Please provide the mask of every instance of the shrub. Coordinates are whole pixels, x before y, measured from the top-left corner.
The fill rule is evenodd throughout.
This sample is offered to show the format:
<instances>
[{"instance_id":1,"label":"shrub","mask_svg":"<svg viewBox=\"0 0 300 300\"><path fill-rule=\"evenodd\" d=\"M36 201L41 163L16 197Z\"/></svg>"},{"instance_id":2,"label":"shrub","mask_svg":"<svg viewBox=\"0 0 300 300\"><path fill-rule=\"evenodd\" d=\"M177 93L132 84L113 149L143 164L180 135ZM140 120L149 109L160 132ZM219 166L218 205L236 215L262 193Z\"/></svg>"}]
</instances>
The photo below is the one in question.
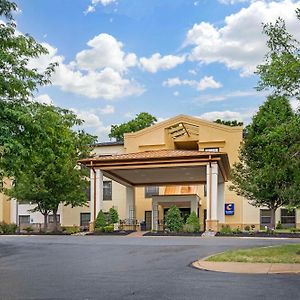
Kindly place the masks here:
<instances>
[{"instance_id":1,"label":"shrub","mask_svg":"<svg viewBox=\"0 0 300 300\"><path fill-rule=\"evenodd\" d=\"M295 233L300 232L300 228L290 228L290 231L291 233Z\"/></svg>"},{"instance_id":2,"label":"shrub","mask_svg":"<svg viewBox=\"0 0 300 300\"><path fill-rule=\"evenodd\" d=\"M1 223L0 224L0 232L2 232L4 234L12 234L16 233L17 227L17 225L12 223L10 224L8 224L4 222L3 222Z\"/></svg>"},{"instance_id":3,"label":"shrub","mask_svg":"<svg viewBox=\"0 0 300 300\"><path fill-rule=\"evenodd\" d=\"M80 232L80 228L78 226L74 225L75 226L65 227L64 228L65 230L64 231L69 234L73 234L78 233Z\"/></svg>"},{"instance_id":4,"label":"shrub","mask_svg":"<svg viewBox=\"0 0 300 300\"><path fill-rule=\"evenodd\" d=\"M195 232L194 227L193 225L189 224L184 224L183 226L183 230L182 228L183 232L185 232L191 233Z\"/></svg>"},{"instance_id":5,"label":"shrub","mask_svg":"<svg viewBox=\"0 0 300 300\"><path fill-rule=\"evenodd\" d=\"M238 234L242 232L241 231L239 227L237 227L237 228L232 230L233 235L234 234Z\"/></svg>"},{"instance_id":6,"label":"shrub","mask_svg":"<svg viewBox=\"0 0 300 300\"><path fill-rule=\"evenodd\" d=\"M232 232L232 231L229 225L225 225L227 226L222 226L221 230L220 231L221 234L231 234Z\"/></svg>"},{"instance_id":7,"label":"shrub","mask_svg":"<svg viewBox=\"0 0 300 300\"><path fill-rule=\"evenodd\" d=\"M114 224L119 222L119 217L118 213L116 209L112 207L112 208L109 209L109 222L110 224Z\"/></svg>"},{"instance_id":8,"label":"shrub","mask_svg":"<svg viewBox=\"0 0 300 300\"><path fill-rule=\"evenodd\" d=\"M28 233L29 233L34 231L32 227L30 226L27 227L23 229Z\"/></svg>"},{"instance_id":9,"label":"shrub","mask_svg":"<svg viewBox=\"0 0 300 300\"><path fill-rule=\"evenodd\" d=\"M276 226L276 229L281 230L279 229L283 229L283 227L280 221L279 220Z\"/></svg>"},{"instance_id":10,"label":"shrub","mask_svg":"<svg viewBox=\"0 0 300 300\"><path fill-rule=\"evenodd\" d=\"M101 210L100 210L97 216L95 223L95 229L99 229L105 227L107 224L106 217L103 211Z\"/></svg>"},{"instance_id":11,"label":"shrub","mask_svg":"<svg viewBox=\"0 0 300 300\"><path fill-rule=\"evenodd\" d=\"M247 224L244 228L245 231L250 231L250 226L248 225Z\"/></svg>"},{"instance_id":12,"label":"shrub","mask_svg":"<svg viewBox=\"0 0 300 300\"><path fill-rule=\"evenodd\" d=\"M191 226L193 231L191 232L199 232L200 228L199 219L196 213L194 212L192 212L189 216L186 221L186 225L190 225Z\"/></svg>"},{"instance_id":13,"label":"shrub","mask_svg":"<svg viewBox=\"0 0 300 300\"><path fill-rule=\"evenodd\" d=\"M167 212L165 220L165 225L168 231L173 232L178 232L182 230L183 226L183 219L181 216L180 211L178 207L174 205L175 206L171 206Z\"/></svg>"},{"instance_id":14,"label":"shrub","mask_svg":"<svg viewBox=\"0 0 300 300\"><path fill-rule=\"evenodd\" d=\"M103 227L104 232L114 232L114 227L111 223L111 225L106 225L108 226Z\"/></svg>"}]
</instances>

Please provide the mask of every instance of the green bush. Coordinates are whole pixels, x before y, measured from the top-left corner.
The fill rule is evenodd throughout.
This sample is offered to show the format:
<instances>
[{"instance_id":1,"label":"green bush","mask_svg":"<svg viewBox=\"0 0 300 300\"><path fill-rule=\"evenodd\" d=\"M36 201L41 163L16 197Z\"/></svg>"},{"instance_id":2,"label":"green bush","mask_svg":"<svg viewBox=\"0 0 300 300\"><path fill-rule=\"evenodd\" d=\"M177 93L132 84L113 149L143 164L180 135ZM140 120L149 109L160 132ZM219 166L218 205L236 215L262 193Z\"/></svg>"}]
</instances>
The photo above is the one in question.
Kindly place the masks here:
<instances>
[{"instance_id":1,"label":"green bush","mask_svg":"<svg viewBox=\"0 0 300 300\"><path fill-rule=\"evenodd\" d=\"M186 221L186 225L190 225L191 226L193 231L191 232L199 232L200 228L199 219L196 213L194 212L192 212L189 216Z\"/></svg>"},{"instance_id":2,"label":"green bush","mask_svg":"<svg viewBox=\"0 0 300 300\"><path fill-rule=\"evenodd\" d=\"M165 222L166 229L171 232L178 232L182 230L183 226L183 219L181 216L180 211L178 207L174 205L169 208L166 215Z\"/></svg>"},{"instance_id":3,"label":"green bush","mask_svg":"<svg viewBox=\"0 0 300 300\"><path fill-rule=\"evenodd\" d=\"M238 234L242 232L241 231L239 227L237 228L232 230L233 235L234 234Z\"/></svg>"},{"instance_id":4,"label":"green bush","mask_svg":"<svg viewBox=\"0 0 300 300\"><path fill-rule=\"evenodd\" d=\"M278 229L283 229L283 227L280 221L279 220L276 226L276 229L280 230Z\"/></svg>"},{"instance_id":5,"label":"green bush","mask_svg":"<svg viewBox=\"0 0 300 300\"><path fill-rule=\"evenodd\" d=\"M231 234L232 232L232 231L229 225L225 225L227 226L222 226L221 230L220 231L221 234Z\"/></svg>"},{"instance_id":6,"label":"green bush","mask_svg":"<svg viewBox=\"0 0 300 300\"><path fill-rule=\"evenodd\" d=\"M193 225L189 224L184 224L183 226L183 230L182 228L183 232L185 232L191 233L195 232L194 227Z\"/></svg>"},{"instance_id":7,"label":"green bush","mask_svg":"<svg viewBox=\"0 0 300 300\"><path fill-rule=\"evenodd\" d=\"M292 233L296 233L300 232L300 228L290 228L290 232Z\"/></svg>"},{"instance_id":8,"label":"green bush","mask_svg":"<svg viewBox=\"0 0 300 300\"><path fill-rule=\"evenodd\" d=\"M17 227L17 225L12 223L10 224L3 222L1 223L0 224L0 232L3 234L12 234L16 233Z\"/></svg>"},{"instance_id":9,"label":"green bush","mask_svg":"<svg viewBox=\"0 0 300 300\"><path fill-rule=\"evenodd\" d=\"M31 226L27 226L29 227L24 228L24 232L25 230L28 234L29 233L34 231L32 227Z\"/></svg>"},{"instance_id":10,"label":"green bush","mask_svg":"<svg viewBox=\"0 0 300 300\"><path fill-rule=\"evenodd\" d=\"M108 225L104 227L103 228L104 232L114 232L114 225Z\"/></svg>"},{"instance_id":11,"label":"green bush","mask_svg":"<svg viewBox=\"0 0 300 300\"><path fill-rule=\"evenodd\" d=\"M80 232L80 228L79 227L74 225L75 226L65 227L64 226L64 231L69 234L73 234L78 233Z\"/></svg>"},{"instance_id":12,"label":"green bush","mask_svg":"<svg viewBox=\"0 0 300 300\"><path fill-rule=\"evenodd\" d=\"M99 229L104 227L108 224L107 223L106 217L103 211L101 210L100 210L97 216L95 223L95 229Z\"/></svg>"},{"instance_id":13,"label":"green bush","mask_svg":"<svg viewBox=\"0 0 300 300\"><path fill-rule=\"evenodd\" d=\"M248 225L247 224L244 228L245 231L250 231L250 226Z\"/></svg>"},{"instance_id":14,"label":"green bush","mask_svg":"<svg viewBox=\"0 0 300 300\"><path fill-rule=\"evenodd\" d=\"M118 213L116 209L112 207L112 208L109 209L109 224L114 224L119 222L119 217Z\"/></svg>"}]
</instances>

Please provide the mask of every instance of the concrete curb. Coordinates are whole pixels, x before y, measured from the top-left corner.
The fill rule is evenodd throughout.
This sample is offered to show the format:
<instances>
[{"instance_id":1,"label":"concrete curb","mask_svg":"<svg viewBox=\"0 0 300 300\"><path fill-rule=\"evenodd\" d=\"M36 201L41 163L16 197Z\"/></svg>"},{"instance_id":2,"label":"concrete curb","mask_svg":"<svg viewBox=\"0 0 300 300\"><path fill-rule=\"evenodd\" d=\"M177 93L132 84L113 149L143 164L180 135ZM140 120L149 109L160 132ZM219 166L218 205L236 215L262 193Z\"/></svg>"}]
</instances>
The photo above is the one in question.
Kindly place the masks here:
<instances>
[{"instance_id":1,"label":"concrete curb","mask_svg":"<svg viewBox=\"0 0 300 300\"><path fill-rule=\"evenodd\" d=\"M250 274L300 274L300 264L295 264L273 263L254 263L232 262L216 262L206 261L207 257L206 258L193 262L192 265L193 267L201 270L227 273Z\"/></svg>"}]
</instances>

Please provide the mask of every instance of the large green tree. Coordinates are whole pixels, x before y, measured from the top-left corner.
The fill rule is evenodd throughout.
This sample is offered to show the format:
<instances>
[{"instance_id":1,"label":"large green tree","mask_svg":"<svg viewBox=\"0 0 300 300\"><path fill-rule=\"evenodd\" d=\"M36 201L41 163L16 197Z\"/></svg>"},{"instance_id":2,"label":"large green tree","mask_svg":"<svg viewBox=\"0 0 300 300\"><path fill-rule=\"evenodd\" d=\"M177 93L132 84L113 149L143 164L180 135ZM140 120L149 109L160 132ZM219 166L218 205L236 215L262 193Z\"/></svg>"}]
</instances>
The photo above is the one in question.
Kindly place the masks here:
<instances>
[{"instance_id":1,"label":"large green tree","mask_svg":"<svg viewBox=\"0 0 300 300\"><path fill-rule=\"evenodd\" d=\"M57 226L57 213L59 204L75 206L83 206L87 201L86 191L88 183L86 179L87 170L78 167L77 163L78 159L86 157L90 154L91 146L95 141L95 137L87 134L82 131L76 131L71 128L82 123L77 116L70 111L50 106L34 103L30 105L31 111L31 120L35 130L27 131L25 138L22 133L14 137L14 138L25 146L26 152L21 156L13 152L4 156L2 159L3 170L9 168L8 164L13 164L16 168L14 175L15 185L10 189L5 190L6 193L22 201L29 201L37 206L33 209L40 212L44 215L45 227L47 227L47 217L51 211L54 217L54 221L55 229Z\"/></svg>"},{"instance_id":2,"label":"large green tree","mask_svg":"<svg viewBox=\"0 0 300 300\"><path fill-rule=\"evenodd\" d=\"M213 122L215 123L220 124L232 127L241 126L243 126L243 122L242 122L235 120L224 120L218 119Z\"/></svg>"},{"instance_id":3,"label":"large green tree","mask_svg":"<svg viewBox=\"0 0 300 300\"><path fill-rule=\"evenodd\" d=\"M239 162L235 164L232 173L232 184L231 189L248 200L253 205L259 207L268 207L271 212L271 227L274 228L275 224L275 213L278 208L282 206L292 206L297 205L296 197L300 197L300 192L298 188L300 184L299 177L299 171L294 167L298 166L299 157L300 133L294 134L296 130L295 126L299 121L293 111L287 98L278 96L270 96L260 108L258 112L253 118L252 123L246 127L247 133L240 151Z\"/></svg>"},{"instance_id":4,"label":"large green tree","mask_svg":"<svg viewBox=\"0 0 300 300\"><path fill-rule=\"evenodd\" d=\"M115 138L117 142L118 141L123 141L124 139L124 134L126 133L135 132L150 126L154 124L157 120L156 117L155 117L150 114L145 112L140 112L142 113L137 114L135 118L125 123L123 123L119 125L113 125L111 126L111 130L109 136L111 138Z\"/></svg>"},{"instance_id":5,"label":"large green tree","mask_svg":"<svg viewBox=\"0 0 300 300\"><path fill-rule=\"evenodd\" d=\"M258 90L262 90L266 89L277 95L292 96L299 97L300 93L300 56L299 41L287 30L285 22L281 17L274 23L268 23L263 25L263 33L267 36L268 40L267 39L268 52L263 63L257 67L257 73L260 79L258 86ZM296 9L296 14L300 22L300 9Z\"/></svg>"}]
</instances>

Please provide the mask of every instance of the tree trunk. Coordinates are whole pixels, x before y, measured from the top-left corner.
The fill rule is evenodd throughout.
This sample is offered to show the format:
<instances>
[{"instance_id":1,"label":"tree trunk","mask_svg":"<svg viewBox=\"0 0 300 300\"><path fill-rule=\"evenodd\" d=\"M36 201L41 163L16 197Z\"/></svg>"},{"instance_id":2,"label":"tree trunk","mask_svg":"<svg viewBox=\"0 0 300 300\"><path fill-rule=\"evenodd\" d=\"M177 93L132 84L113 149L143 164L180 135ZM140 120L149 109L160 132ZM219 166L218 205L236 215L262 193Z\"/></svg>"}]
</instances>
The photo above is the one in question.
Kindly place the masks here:
<instances>
[{"instance_id":1,"label":"tree trunk","mask_svg":"<svg viewBox=\"0 0 300 300\"><path fill-rule=\"evenodd\" d=\"M275 221L275 217L276 209L274 208L270 208L271 216L270 225L270 229L273 230L275 229L275 224L276 226Z\"/></svg>"},{"instance_id":2,"label":"tree trunk","mask_svg":"<svg viewBox=\"0 0 300 300\"><path fill-rule=\"evenodd\" d=\"M54 211L53 212L53 216L54 230L53 228L54 232L56 232L58 231L57 213L57 210L56 210Z\"/></svg>"},{"instance_id":3,"label":"tree trunk","mask_svg":"<svg viewBox=\"0 0 300 300\"><path fill-rule=\"evenodd\" d=\"M46 232L48 228L48 213L45 213L44 216L44 231Z\"/></svg>"}]
</instances>

